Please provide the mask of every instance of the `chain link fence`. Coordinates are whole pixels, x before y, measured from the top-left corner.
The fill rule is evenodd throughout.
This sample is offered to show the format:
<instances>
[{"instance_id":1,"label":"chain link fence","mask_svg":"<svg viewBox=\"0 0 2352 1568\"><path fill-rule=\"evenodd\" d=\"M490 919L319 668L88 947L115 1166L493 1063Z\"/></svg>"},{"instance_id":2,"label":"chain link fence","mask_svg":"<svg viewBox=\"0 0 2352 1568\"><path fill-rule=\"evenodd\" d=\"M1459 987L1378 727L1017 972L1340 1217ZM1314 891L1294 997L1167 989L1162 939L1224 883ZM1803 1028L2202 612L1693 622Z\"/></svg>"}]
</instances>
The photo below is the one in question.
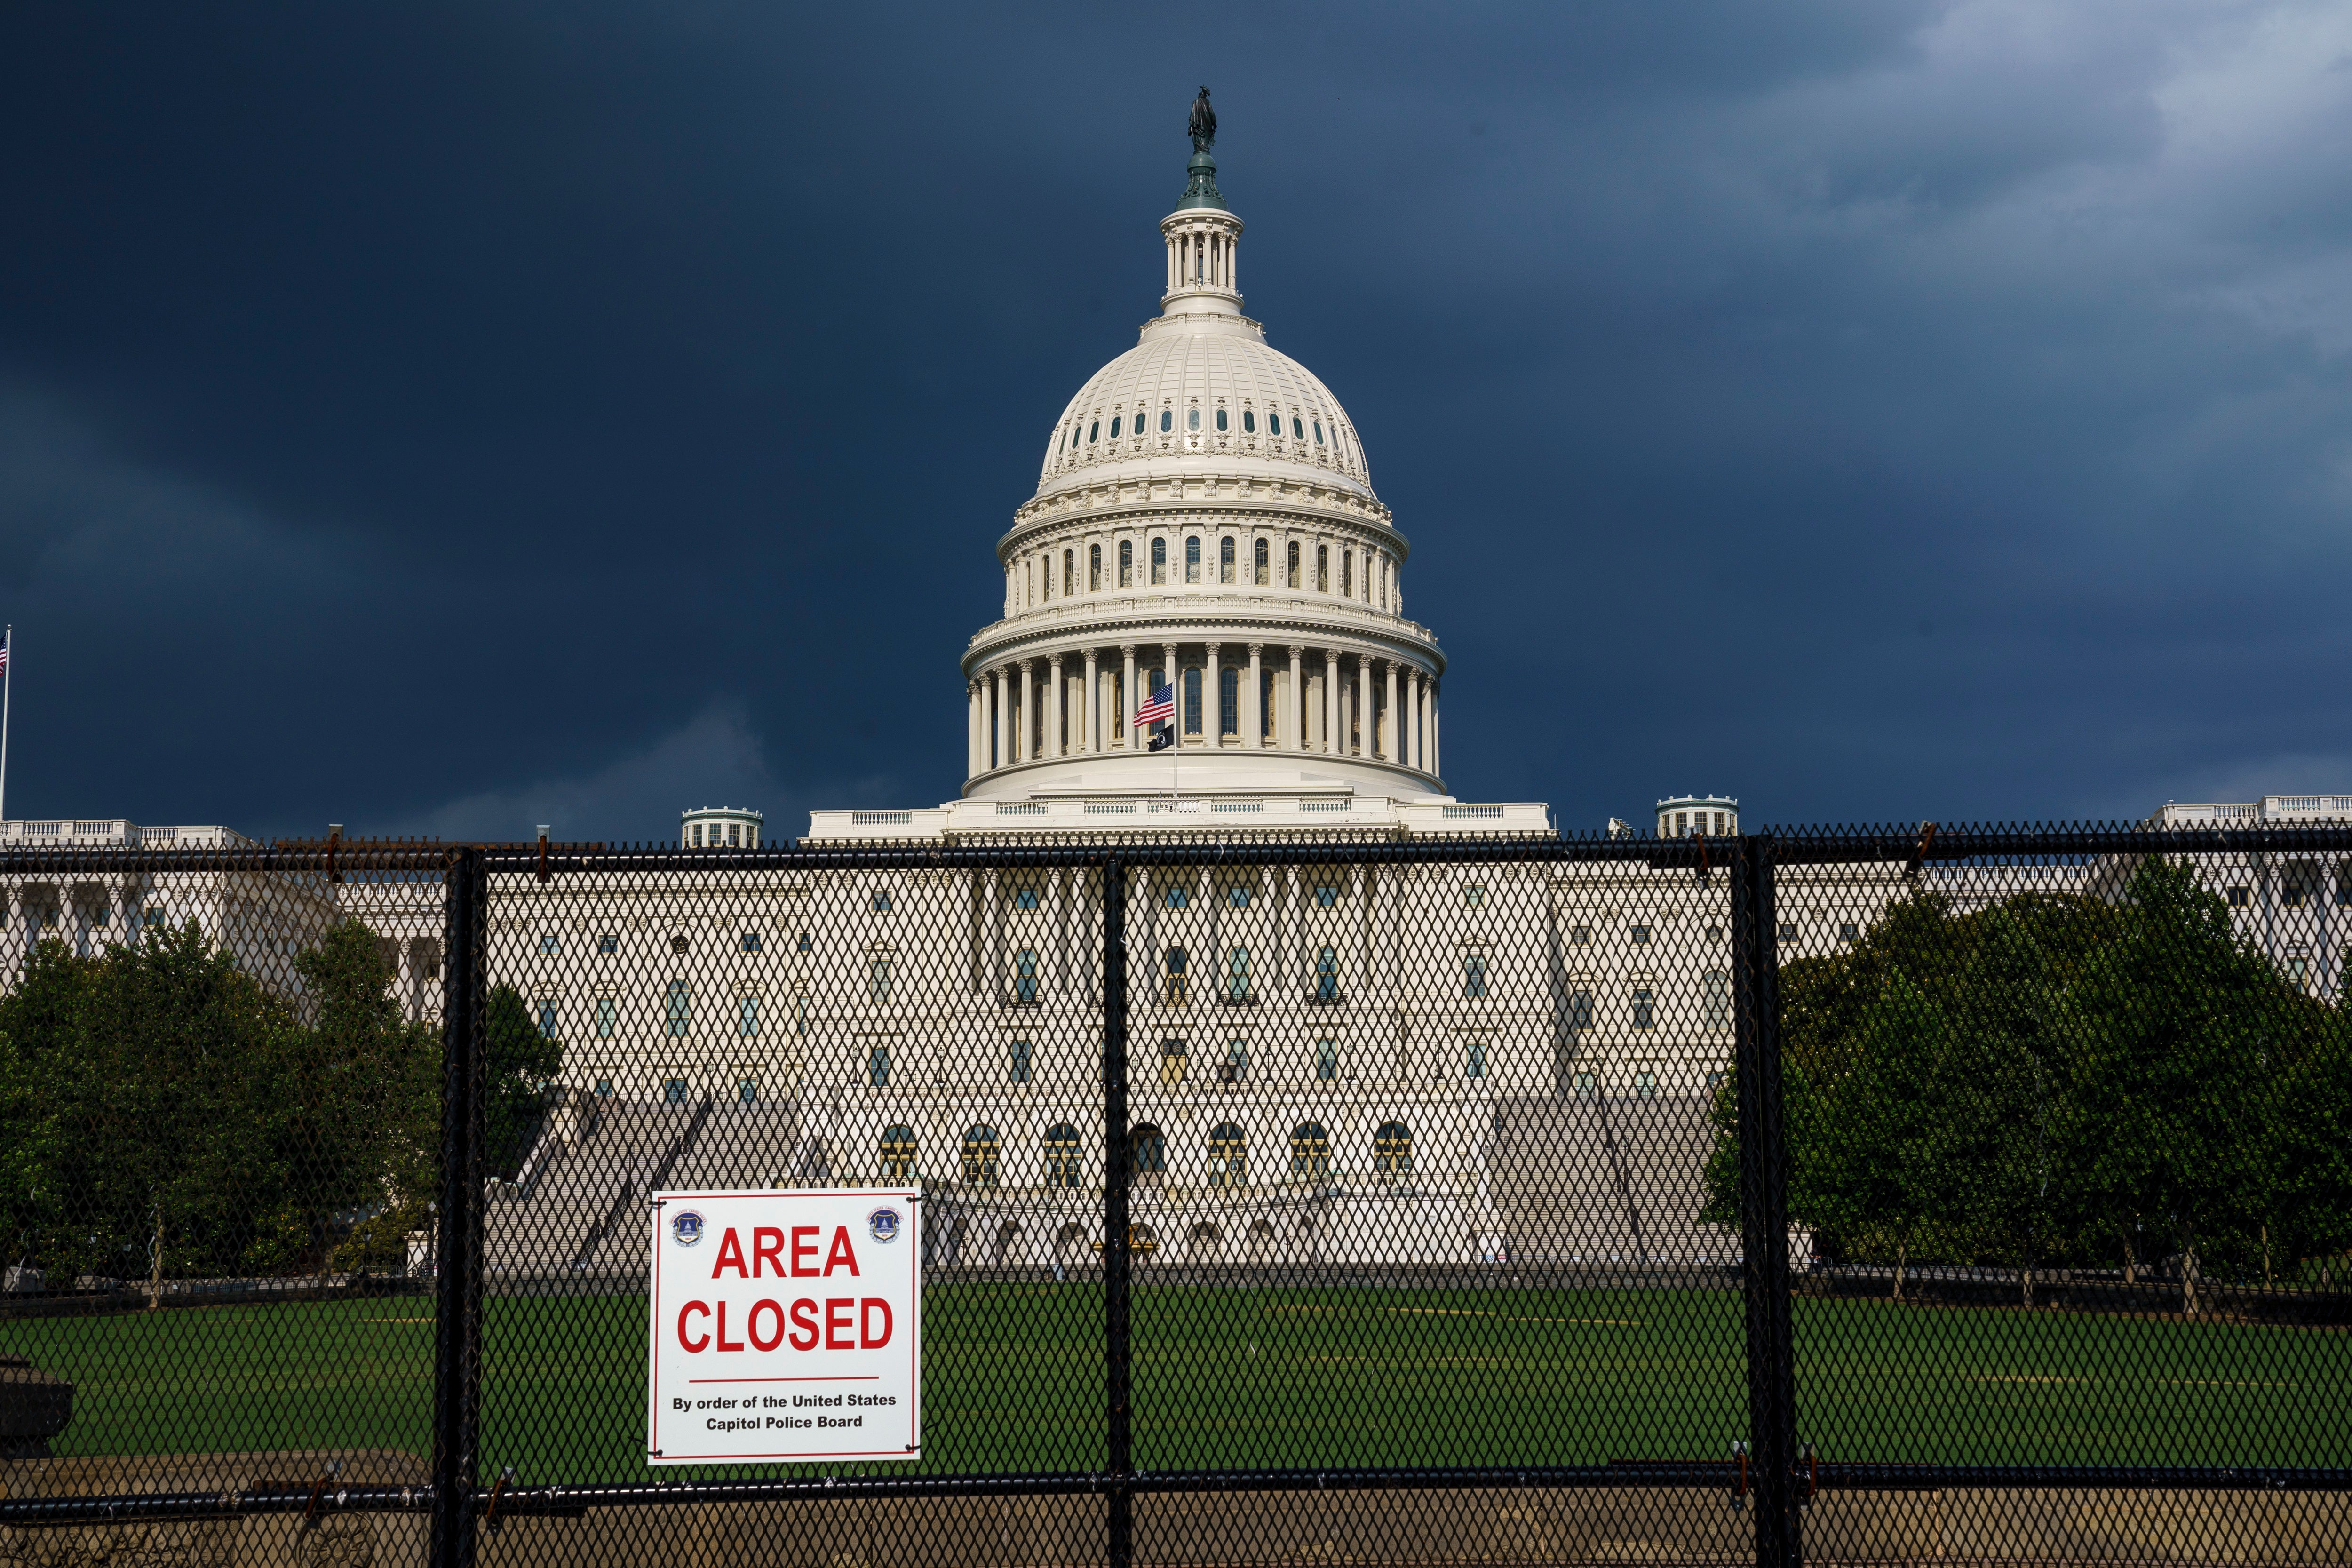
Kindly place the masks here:
<instances>
[{"instance_id":1,"label":"chain link fence","mask_svg":"<svg viewBox=\"0 0 2352 1568\"><path fill-rule=\"evenodd\" d=\"M1007 1563L1309 1562L2336 1562L2350 1556L2352 1046L2342 1006L2352 910L2352 832L1921 831L1670 839L1130 842L732 851L325 846L196 855L12 857L0 1028L0 1197L12 1260L0 1302L0 1555L17 1561ZM868 1188L920 1194L920 1458L654 1468L646 1443L650 1199L658 1192Z\"/></svg>"}]
</instances>

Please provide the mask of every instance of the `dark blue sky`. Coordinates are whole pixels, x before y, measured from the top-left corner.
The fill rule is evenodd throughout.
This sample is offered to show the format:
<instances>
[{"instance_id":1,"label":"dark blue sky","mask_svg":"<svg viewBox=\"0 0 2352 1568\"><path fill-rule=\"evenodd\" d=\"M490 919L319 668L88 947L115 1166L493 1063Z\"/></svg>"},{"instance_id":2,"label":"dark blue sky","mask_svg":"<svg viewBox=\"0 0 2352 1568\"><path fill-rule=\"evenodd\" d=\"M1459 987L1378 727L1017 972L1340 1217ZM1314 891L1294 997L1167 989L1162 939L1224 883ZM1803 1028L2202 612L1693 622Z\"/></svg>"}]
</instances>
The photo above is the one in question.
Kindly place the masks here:
<instances>
[{"instance_id":1,"label":"dark blue sky","mask_svg":"<svg viewBox=\"0 0 2352 1568\"><path fill-rule=\"evenodd\" d=\"M1444 639L1449 782L1465 798L1549 800L1577 828L1686 789L1738 794L1751 822L2139 816L2165 800L2351 788L2352 15L2340 6L1829 4L1315 8L1265 0L1195 23L1154 10L467 4L442 7L10 5L0 26L0 609L19 629L7 811L228 824L253 834L353 832L663 837L686 805L756 804L791 833L812 806L931 805L956 793L964 750L960 649L1001 603L992 553L1066 398L1157 309L1160 218L1181 191L1190 96L1213 85L1250 311L1343 399L1407 537L1409 608Z\"/></svg>"}]
</instances>

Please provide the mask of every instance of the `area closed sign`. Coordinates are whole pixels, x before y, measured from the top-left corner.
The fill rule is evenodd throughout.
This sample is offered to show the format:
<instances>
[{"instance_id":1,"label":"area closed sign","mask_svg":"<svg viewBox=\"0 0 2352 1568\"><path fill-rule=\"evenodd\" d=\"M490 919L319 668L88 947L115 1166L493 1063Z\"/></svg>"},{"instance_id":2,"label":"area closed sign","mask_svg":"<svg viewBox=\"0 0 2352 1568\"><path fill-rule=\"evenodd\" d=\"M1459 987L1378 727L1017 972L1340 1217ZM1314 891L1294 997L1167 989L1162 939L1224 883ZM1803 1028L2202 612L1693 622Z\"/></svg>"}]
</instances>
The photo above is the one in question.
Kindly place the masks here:
<instances>
[{"instance_id":1,"label":"area closed sign","mask_svg":"<svg viewBox=\"0 0 2352 1568\"><path fill-rule=\"evenodd\" d=\"M648 1450L651 1464L919 1458L920 1249L917 1193L866 1190L658 1193L653 1198Z\"/></svg>"}]
</instances>

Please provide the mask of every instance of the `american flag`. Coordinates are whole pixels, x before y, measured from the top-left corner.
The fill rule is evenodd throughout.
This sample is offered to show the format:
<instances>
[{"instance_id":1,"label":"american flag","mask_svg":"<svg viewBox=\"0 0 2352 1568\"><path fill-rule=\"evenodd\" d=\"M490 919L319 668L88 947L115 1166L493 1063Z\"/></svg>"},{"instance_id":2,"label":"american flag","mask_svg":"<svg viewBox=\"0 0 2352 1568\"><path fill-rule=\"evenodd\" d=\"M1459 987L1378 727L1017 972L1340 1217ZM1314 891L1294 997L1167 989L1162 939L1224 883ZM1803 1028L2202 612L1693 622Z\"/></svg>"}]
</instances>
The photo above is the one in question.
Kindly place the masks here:
<instances>
[{"instance_id":1,"label":"american flag","mask_svg":"<svg viewBox=\"0 0 2352 1568\"><path fill-rule=\"evenodd\" d=\"M1149 701L1137 709L1133 721L1135 728L1172 721L1174 714L1174 690L1172 682L1161 686L1153 693Z\"/></svg>"}]
</instances>

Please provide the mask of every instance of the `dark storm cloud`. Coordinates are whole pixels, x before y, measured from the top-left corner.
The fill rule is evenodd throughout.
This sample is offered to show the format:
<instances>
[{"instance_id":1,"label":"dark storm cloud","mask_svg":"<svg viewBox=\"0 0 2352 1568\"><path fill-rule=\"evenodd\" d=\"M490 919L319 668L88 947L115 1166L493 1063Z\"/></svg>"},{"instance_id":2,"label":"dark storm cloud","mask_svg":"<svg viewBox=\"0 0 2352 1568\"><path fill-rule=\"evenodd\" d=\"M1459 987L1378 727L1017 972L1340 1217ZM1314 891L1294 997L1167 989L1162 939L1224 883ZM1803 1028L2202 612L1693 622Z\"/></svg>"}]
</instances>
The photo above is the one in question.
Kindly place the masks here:
<instances>
[{"instance_id":1,"label":"dark storm cloud","mask_svg":"<svg viewBox=\"0 0 2352 1568\"><path fill-rule=\"evenodd\" d=\"M991 544L1032 487L1048 422L1154 307L1158 219L1181 185L1185 102L1213 83L1250 310L1348 404L1414 552L1408 608L1446 641L1448 772L1465 795L1551 800L1578 826L1689 787L1741 794L1756 819L2137 814L2169 795L2349 787L2346 379L2352 342L2352 25L2339 7L2046 5L1313 9L1275 4L1190 36L1147 16L474 6L377 12L14 9L0 34L0 601L22 630L10 808L302 829L660 835L684 805L759 804L788 832L810 805L934 803L957 788L963 640L998 610Z\"/></svg>"}]
</instances>

